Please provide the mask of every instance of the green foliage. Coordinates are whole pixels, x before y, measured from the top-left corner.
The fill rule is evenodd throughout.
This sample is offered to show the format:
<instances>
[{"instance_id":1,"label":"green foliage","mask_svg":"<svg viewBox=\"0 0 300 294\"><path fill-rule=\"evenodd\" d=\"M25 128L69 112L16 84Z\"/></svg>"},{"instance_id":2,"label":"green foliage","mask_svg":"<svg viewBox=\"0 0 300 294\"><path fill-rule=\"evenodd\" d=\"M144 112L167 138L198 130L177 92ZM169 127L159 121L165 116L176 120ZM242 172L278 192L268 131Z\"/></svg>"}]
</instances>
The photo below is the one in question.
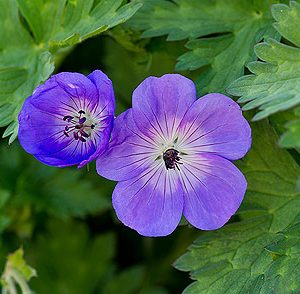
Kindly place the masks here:
<instances>
[{"instance_id":1,"label":"green foliage","mask_svg":"<svg viewBox=\"0 0 300 294\"><path fill-rule=\"evenodd\" d=\"M130 26L135 29L144 31L142 37L153 37L157 36L168 35L168 41L190 39L186 46L190 51L179 57L176 70L194 70L202 67L197 83L200 94L211 92L225 92L226 87L233 81L242 75L244 71L244 65L254 58L253 46L262 39L269 36L276 37L275 30L271 27L272 19L270 11L270 5L278 1L268 0L257 1L253 0L236 0L232 1L220 0L210 1L212 0L178 0L174 1L158 0L143 0L144 5L134 17L129 22Z\"/></svg>"},{"instance_id":2,"label":"green foliage","mask_svg":"<svg viewBox=\"0 0 300 294\"><path fill-rule=\"evenodd\" d=\"M253 74L242 77L231 84L228 89L229 93L236 96L241 96L238 102L242 103L246 103L243 108L245 110L259 108L259 112L254 116L253 120L259 120L277 112L291 108L300 104L300 35L298 27L300 26L300 4L294 1L290 1L290 6L282 4L272 6L272 14L276 21L275 27L285 40L289 41L290 45L283 44L273 39L268 40L255 46L255 53L263 62L259 61L250 63L248 67ZM287 125L288 131L280 140L281 145L285 147L300 147L300 124L299 119L291 122Z\"/></svg>"},{"instance_id":3,"label":"green foliage","mask_svg":"<svg viewBox=\"0 0 300 294\"><path fill-rule=\"evenodd\" d=\"M186 254L179 259L175 265L178 269L191 272L193 279L197 280L186 289L184 293L296 293L300 288L300 282L296 275L299 264L299 218L300 194L296 190L296 182L300 171L299 167L287 152L276 147L277 138L268 125L255 123L252 127L254 140L253 147L245 159L240 162L239 167L246 176L248 183L248 189L239 214L241 221L228 225L216 232L207 232L195 241Z\"/></svg>"},{"instance_id":4,"label":"green foliage","mask_svg":"<svg viewBox=\"0 0 300 294\"><path fill-rule=\"evenodd\" d=\"M17 116L26 97L30 95L36 86L47 79L54 70L53 54L58 53L60 48L71 46L100 33L127 20L136 12L140 5L132 3L121 6L123 1L119 0L115 1L73 0L0 0L0 119L0 127L9 125L3 137L11 136L9 142L13 141L17 137L18 127Z\"/></svg>"},{"instance_id":5,"label":"green foliage","mask_svg":"<svg viewBox=\"0 0 300 294\"><path fill-rule=\"evenodd\" d=\"M286 130L279 140L279 144L283 147L288 148L300 148L300 138L299 140L300 132L300 109L298 106L294 111L294 117L289 121L285 125Z\"/></svg>"},{"instance_id":6,"label":"green foliage","mask_svg":"<svg viewBox=\"0 0 300 294\"><path fill-rule=\"evenodd\" d=\"M110 280L104 287L101 293L110 294L120 293L124 294L137 293L141 286L141 282L142 282L145 275L145 268L140 266L135 266L131 268L130 268L123 272L122 272L113 279ZM123 286L126 285L126 287Z\"/></svg>"},{"instance_id":7,"label":"green foliage","mask_svg":"<svg viewBox=\"0 0 300 294\"><path fill-rule=\"evenodd\" d=\"M127 34L127 38L118 31L112 30L114 40L108 37L104 43L104 47L107 53L104 61L104 65L107 73L113 81L115 93L118 100L117 107L117 112L119 113L131 107L131 99L133 90L147 77L151 75L161 75L172 72L175 65L175 58L183 52L179 46L171 46L174 44L167 43L162 40L158 40L154 43L150 41L147 45L147 50L143 48L143 44L136 44L133 35L131 39ZM119 67L121 63L123 66Z\"/></svg>"},{"instance_id":8,"label":"green foliage","mask_svg":"<svg viewBox=\"0 0 300 294\"><path fill-rule=\"evenodd\" d=\"M5 205L7 202L10 196L10 195L9 191L0 189L0 234L4 231L7 226L9 225L10 221L9 217L5 215L4 209Z\"/></svg>"},{"instance_id":9,"label":"green foliage","mask_svg":"<svg viewBox=\"0 0 300 294\"><path fill-rule=\"evenodd\" d=\"M0 231L5 229L10 223L19 234L30 234L32 227L32 216L36 213L46 212L51 215L61 218L78 217L82 217L88 214L101 212L110 209L111 205L110 200L107 196L111 193L113 183L105 182L98 177L95 182L86 179L84 173L74 169L58 169L40 164L33 157L29 156L15 143L8 149L4 145L0 149L0 210L1 214L0 219ZM92 176L91 172L88 176Z\"/></svg>"},{"instance_id":10,"label":"green foliage","mask_svg":"<svg viewBox=\"0 0 300 294\"><path fill-rule=\"evenodd\" d=\"M53 222L48 225L47 232L39 235L34 245L29 247L26 251L32 264L34 264L39 274L39 278L34 280L31 287L38 293L52 294L53 293L61 294L68 293L100 293L96 291L97 287L102 287L113 268L112 260L115 255L116 246L115 245L115 236L111 233L102 234L91 240L86 225L73 222Z\"/></svg>"},{"instance_id":11,"label":"green foliage","mask_svg":"<svg viewBox=\"0 0 300 294\"><path fill-rule=\"evenodd\" d=\"M90 234L88 228L83 222L69 221L65 222L52 220L46 226L37 236L30 245L25 246L29 262L34 265L38 272L38 279L32 280L32 288L37 293L50 294L54 293L59 294L103 293L108 294L122 293L127 294L143 293L152 294L167 294L162 288L145 286L144 284L146 277L146 267L141 265L137 265L123 269L119 269L114 260L116 255L117 241L115 234L108 232L95 235Z\"/></svg>"},{"instance_id":12,"label":"green foliage","mask_svg":"<svg viewBox=\"0 0 300 294\"><path fill-rule=\"evenodd\" d=\"M22 294L28 294L32 293L28 285L28 283L32 277L36 277L37 275L35 270L27 264L23 257L24 253L22 247L16 251L8 256L4 271L0 281L2 285L2 294L14 294L18 293L17 290L17 286L21 288Z\"/></svg>"}]
</instances>

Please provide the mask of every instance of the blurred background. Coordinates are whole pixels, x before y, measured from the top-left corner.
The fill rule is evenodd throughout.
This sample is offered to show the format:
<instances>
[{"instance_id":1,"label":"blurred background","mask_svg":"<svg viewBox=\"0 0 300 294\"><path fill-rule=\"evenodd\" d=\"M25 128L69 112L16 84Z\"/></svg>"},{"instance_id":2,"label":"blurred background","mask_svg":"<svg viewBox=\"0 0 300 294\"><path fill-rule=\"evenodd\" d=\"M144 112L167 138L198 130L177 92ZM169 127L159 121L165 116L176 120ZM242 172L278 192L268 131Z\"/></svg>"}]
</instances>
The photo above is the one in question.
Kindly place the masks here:
<instances>
[{"instance_id":1,"label":"blurred background","mask_svg":"<svg viewBox=\"0 0 300 294\"><path fill-rule=\"evenodd\" d=\"M43 165L21 148L17 141L8 146L7 140L1 140L0 160L0 225L1 239L0 266L3 271L7 254L23 246L27 263L37 270L37 276L31 280L30 285L35 292L47 294L82 293L143 293L150 294L181 293L190 282L188 274L176 271L171 264L179 257L199 234L199 231L184 225L180 226L172 235L164 238L145 238L120 223L117 219L111 205L111 194L115 184L97 175L93 164L78 171L76 167L60 169ZM157 38L155 42L149 40L131 43L123 38L125 28L118 27L105 34L88 40L67 52L63 51L56 59L56 72L73 71L87 74L96 69L101 69L111 78L114 84L118 114L131 106L131 94L135 87L146 77L150 75L158 76L174 71L177 56L184 51L183 43L167 44L164 39ZM138 38L132 34L133 39Z\"/></svg>"}]
</instances>

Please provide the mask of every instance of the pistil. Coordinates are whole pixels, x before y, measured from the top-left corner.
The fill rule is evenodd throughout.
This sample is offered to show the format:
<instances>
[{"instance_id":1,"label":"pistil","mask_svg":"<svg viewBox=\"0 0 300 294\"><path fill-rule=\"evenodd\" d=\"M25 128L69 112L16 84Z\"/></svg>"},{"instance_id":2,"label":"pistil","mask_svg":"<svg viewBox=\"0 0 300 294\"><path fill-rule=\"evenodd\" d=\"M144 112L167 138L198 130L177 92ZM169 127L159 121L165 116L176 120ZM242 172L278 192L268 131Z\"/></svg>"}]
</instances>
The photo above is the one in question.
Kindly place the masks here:
<instances>
[{"instance_id":1,"label":"pistil","mask_svg":"<svg viewBox=\"0 0 300 294\"><path fill-rule=\"evenodd\" d=\"M174 169L175 171L176 167L180 171L179 164L183 164L180 160L181 158L177 155L179 155L179 151L175 150L177 149L169 148L171 149L167 149L163 154L163 159L165 163L165 166L167 170L170 169Z\"/></svg>"}]
</instances>

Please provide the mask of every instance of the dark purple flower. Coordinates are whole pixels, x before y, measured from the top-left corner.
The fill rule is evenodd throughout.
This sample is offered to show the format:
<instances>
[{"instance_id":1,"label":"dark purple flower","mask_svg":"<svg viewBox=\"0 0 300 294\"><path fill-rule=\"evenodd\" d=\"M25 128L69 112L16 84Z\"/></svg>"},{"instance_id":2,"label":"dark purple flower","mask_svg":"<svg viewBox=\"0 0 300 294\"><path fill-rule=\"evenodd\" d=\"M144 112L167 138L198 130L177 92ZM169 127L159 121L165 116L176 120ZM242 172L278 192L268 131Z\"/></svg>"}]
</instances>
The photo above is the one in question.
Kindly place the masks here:
<instances>
[{"instance_id":1,"label":"dark purple flower","mask_svg":"<svg viewBox=\"0 0 300 294\"><path fill-rule=\"evenodd\" d=\"M25 102L19 116L19 141L23 148L29 153L33 154L37 159L46 164L61 167L73 165L77 165L81 167L94 159L106 149L110 136L113 123L115 107L115 101L112 83L110 79L100 70L96 70L86 77L82 74L65 72L53 76L43 84L36 88L34 92Z\"/></svg>"},{"instance_id":2,"label":"dark purple flower","mask_svg":"<svg viewBox=\"0 0 300 294\"><path fill-rule=\"evenodd\" d=\"M146 236L162 236L170 234L177 226L183 214L192 225L200 229L207 230L216 229L224 225L239 207L244 196L247 184L243 174L230 162L244 156L250 148L251 142L251 130L249 125L242 115L241 109L232 99L220 94L209 94L197 100L195 87L192 81L180 75L174 74L168 74L160 78L150 77L143 81L133 93L133 107L117 117L110 144L106 152L97 159L97 169L99 174L110 179L119 181L113 193L113 205L119 219L126 225Z\"/></svg>"}]
</instances>

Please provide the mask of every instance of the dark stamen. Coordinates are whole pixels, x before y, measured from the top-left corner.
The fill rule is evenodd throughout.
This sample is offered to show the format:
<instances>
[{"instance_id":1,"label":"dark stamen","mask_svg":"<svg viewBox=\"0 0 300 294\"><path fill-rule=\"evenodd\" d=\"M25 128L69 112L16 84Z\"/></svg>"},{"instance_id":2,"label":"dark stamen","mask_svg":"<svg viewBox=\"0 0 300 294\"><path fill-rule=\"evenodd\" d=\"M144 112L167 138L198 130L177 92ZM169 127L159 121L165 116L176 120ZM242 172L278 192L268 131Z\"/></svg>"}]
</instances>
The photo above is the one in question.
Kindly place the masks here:
<instances>
[{"instance_id":1,"label":"dark stamen","mask_svg":"<svg viewBox=\"0 0 300 294\"><path fill-rule=\"evenodd\" d=\"M88 135L84 130L80 130L81 135L84 137L88 138L89 137L89 133Z\"/></svg>"},{"instance_id":2,"label":"dark stamen","mask_svg":"<svg viewBox=\"0 0 300 294\"><path fill-rule=\"evenodd\" d=\"M73 116L69 115L64 116L63 119L65 121L69 124L64 127L63 134L67 137L69 137L72 132L75 140L79 140L82 142L86 142L86 139L90 137L91 135L91 130L95 129L95 124L90 124L92 125L85 124L87 120L88 119L84 116L85 112L85 111L81 109L81 110L78 111L78 115Z\"/></svg>"},{"instance_id":3,"label":"dark stamen","mask_svg":"<svg viewBox=\"0 0 300 294\"><path fill-rule=\"evenodd\" d=\"M178 165L183 163L181 162L180 161L181 158L177 155L179 155L179 151L176 150L172 148L170 148L163 153L163 157L167 171L169 169L173 169L178 168L176 169L180 170Z\"/></svg>"},{"instance_id":4,"label":"dark stamen","mask_svg":"<svg viewBox=\"0 0 300 294\"><path fill-rule=\"evenodd\" d=\"M68 116L64 116L63 119L65 121L71 122L71 121L74 117L67 115Z\"/></svg>"},{"instance_id":5,"label":"dark stamen","mask_svg":"<svg viewBox=\"0 0 300 294\"><path fill-rule=\"evenodd\" d=\"M87 118L83 117L79 119L79 124L83 124L86 120L86 119Z\"/></svg>"}]
</instances>

